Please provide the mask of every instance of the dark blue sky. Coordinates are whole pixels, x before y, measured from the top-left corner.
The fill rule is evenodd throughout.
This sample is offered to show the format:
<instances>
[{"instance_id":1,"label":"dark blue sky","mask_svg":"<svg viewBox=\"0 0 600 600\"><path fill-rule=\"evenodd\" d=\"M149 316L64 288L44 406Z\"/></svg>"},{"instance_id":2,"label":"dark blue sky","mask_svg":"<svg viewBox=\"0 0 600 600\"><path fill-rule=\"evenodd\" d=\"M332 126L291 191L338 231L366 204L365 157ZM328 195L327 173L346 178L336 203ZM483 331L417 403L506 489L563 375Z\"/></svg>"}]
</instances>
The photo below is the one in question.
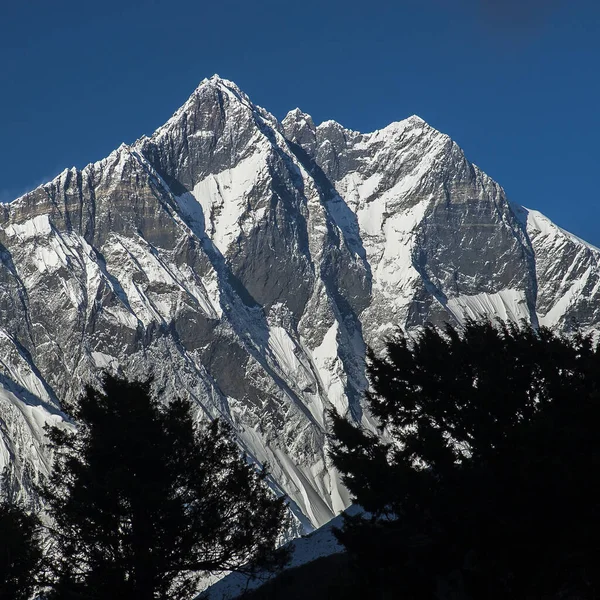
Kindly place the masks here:
<instances>
[{"instance_id":1,"label":"dark blue sky","mask_svg":"<svg viewBox=\"0 0 600 600\"><path fill-rule=\"evenodd\" d=\"M452 136L475 162L504 186L512 200L543 212L565 228L600 246L600 195L597 182L600 171L600 9L597 0L409 0L357 2L353 0L306 0L302 2L221 0L104 0L98 3L64 0L1 0L0 5L0 200L9 200L69 167L100 159L124 141L131 142L165 122L204 77L217 73L236 82L255 101L280 118L297 105L320 121L331 118L354 130L369 131L416 113L438 129Z\"/></svg>"}]
</instances>

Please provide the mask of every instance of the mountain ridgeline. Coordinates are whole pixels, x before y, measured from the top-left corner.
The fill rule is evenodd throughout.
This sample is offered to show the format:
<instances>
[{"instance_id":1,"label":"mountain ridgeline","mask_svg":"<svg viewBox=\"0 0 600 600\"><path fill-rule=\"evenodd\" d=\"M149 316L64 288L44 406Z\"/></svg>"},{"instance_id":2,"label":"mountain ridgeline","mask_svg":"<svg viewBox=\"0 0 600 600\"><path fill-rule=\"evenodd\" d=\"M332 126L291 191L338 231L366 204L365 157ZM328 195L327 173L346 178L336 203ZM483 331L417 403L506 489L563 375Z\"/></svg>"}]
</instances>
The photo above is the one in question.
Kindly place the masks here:
<instances>
[{"instance_id":1,"label":"mountain ridgeline","mask_svg":"<svg viewBox=\"0 0 600 600\"><path fill-rule=\"evenodd\" d=\"M352 131L331 120L318 126L297 108L280 121L254 103L234 84L215 76L203 81L180 110L151 136L118 148L106 158L81 170L72 169L0 209L0 467L10 466L1 494L29 495L37 475L50 470L42 425L64 421L63 405L79 395L86 384L98 385L103 369L136 379L153 378L153 385L169 398L183 396L194 400L200 415L225 418L234 428L240 446L256 461L269 463L273 488L287 495L304 531L322 525L349 504L349 495L327 458L327 410L332 408L371 428L370 418L363 410L366 347L382 350L386 336L399 327L409 330L430 322L461 324L466 319L484 317L520 320L566 332L600 330L600 251L554 225L541 214L509 203L501 187L468 161L455 142L414 116L367 135Z\"/></svg>"}]
</instances>

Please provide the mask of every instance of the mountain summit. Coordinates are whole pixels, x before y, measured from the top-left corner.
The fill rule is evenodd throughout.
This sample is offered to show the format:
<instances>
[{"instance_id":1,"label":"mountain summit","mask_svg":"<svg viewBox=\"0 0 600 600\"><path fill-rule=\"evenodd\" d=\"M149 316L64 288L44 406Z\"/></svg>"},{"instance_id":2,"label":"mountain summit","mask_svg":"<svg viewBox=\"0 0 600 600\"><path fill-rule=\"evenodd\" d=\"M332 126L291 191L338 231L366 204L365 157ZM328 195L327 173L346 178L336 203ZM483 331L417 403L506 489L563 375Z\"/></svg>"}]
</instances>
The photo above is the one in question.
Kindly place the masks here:
<instances>
[{"instance_id":1,"label":"mountain summit","mask_svg":"<svg viewBox=\"0 0 600 600\"><path fill-rule=\"evenodd\" d=\"M255 104L233 83L215 76L202 82L179 111L151 136L117 149L110 156L81 170L65 170L57 178L0 209L0 467L9 466L11 491L30 495L32 480L49 469L42 426L65 419L61 406L78 395L85 383L97 384L102 368L136 378L154 377L154 385L169 398L183 395L194 399L200 416L222 417L232 424L240 444L252 459L270 464L273 488L288 495L294 512L305 531L324 523L349 504L349 498L327 458L327 409L333 408L370 427L363 405L365 347L381 348L385 337L399 327L409 330L427 323L462 323L467 318L487 317L526 321L566 331L600 329L600 251L555 226L541 214L509 203L501 187L467 160L457 144L415 116L367 134L349 130L332 120L316 126L311 117L296 108L281 121Z\"/></svg>"}]
</instances>

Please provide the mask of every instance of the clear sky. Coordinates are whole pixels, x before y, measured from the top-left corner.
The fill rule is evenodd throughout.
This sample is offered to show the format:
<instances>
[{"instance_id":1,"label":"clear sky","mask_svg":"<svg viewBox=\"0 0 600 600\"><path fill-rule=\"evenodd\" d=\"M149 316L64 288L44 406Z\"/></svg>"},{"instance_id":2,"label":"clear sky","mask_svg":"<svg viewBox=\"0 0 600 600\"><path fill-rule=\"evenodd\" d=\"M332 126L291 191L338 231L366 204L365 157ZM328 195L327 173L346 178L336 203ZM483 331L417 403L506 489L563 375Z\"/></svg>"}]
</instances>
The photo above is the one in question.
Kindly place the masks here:
<instances>
[{"instance_id":1,"label":"clear sky","mask_svg":"<svg viewBox=\"0 0 600 600\"><path fill-rule=\"evenodd\" d=\"M0 0L0 200L8 201L73 165L80 167L105 156L123 141L129 143L160 126L187 98L202 78L216 73L237 83L252 99L280 118L297 105L319 122L331 118L352 129L368 132L415 113L459 142L469 158L504 186L511 200L542 211L561 226L600 246L600 101L600 2L596 0L361 0L277 0L104 0L100 2L65 0Z\"/></svg>"}]
</instances>

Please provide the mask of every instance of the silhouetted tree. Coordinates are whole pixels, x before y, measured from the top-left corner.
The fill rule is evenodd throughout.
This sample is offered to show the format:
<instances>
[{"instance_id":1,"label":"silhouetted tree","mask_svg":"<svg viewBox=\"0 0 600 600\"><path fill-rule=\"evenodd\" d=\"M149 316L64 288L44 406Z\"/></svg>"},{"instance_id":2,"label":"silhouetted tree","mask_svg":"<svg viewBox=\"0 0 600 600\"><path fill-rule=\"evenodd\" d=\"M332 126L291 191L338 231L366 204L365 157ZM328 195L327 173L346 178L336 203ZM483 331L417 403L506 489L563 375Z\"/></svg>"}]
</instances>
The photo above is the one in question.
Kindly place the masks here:
<instances>
[{"instance_id":1,"label":"silhouetted tree","mask_svg":"<svg viewBox=\"0 0 600 600\"><path fill-rule=\"evenodd\" d=\"M389 342L383 358L369 354L368 372L372 386L367 396L369 408L379 420L383 437L373 435L333 414L334 436L332 456L354 498L371 515L346 518L338 537L365 574L363 582L372 597L391 597L401 589L404 598L597 598L600 591L600 505L596 492L600 472L600 352L589 336L563 337L543 328L471 322L460 332L449 326L443 332L429 326L414 342L401 335Z\"/></svg>"},{"instance_id":2,"label":"silhouetted tree","mask_svg":"<svg viewBox=\"0 0 600 600\"><path fill-rule=\"evenodd\" d=\"M205 429L196 428L189 403L178 399L164 406L151 398L149 386L107 376L103 380L103 393L89 387L73 411L78 432L56 427L47 430L55 452L54 471L43 492L53 524L52 533L54 544L51 554L52 598L83 599L125 598L138 600L191 598L201 573L275 566L285 559L284 553L275 550L277 539L282 529L285 511L284 501L273 496L265 484L265 472L259 473L243 459L226 426L216 420Z\"/></svg>"},{"instance_id":3,"label":"silhouetted tree","mask_svg":"<svg viewBox=\"0 0 600 600\"><path fill-rule=\"evenodd\" d=\"M9 502L0 502L0 599L13 600L29 600L33 594L42 563L42 554L40 538L40 523L36 516L30 514L17 505Z\"/></svg>"}]
</instances>

